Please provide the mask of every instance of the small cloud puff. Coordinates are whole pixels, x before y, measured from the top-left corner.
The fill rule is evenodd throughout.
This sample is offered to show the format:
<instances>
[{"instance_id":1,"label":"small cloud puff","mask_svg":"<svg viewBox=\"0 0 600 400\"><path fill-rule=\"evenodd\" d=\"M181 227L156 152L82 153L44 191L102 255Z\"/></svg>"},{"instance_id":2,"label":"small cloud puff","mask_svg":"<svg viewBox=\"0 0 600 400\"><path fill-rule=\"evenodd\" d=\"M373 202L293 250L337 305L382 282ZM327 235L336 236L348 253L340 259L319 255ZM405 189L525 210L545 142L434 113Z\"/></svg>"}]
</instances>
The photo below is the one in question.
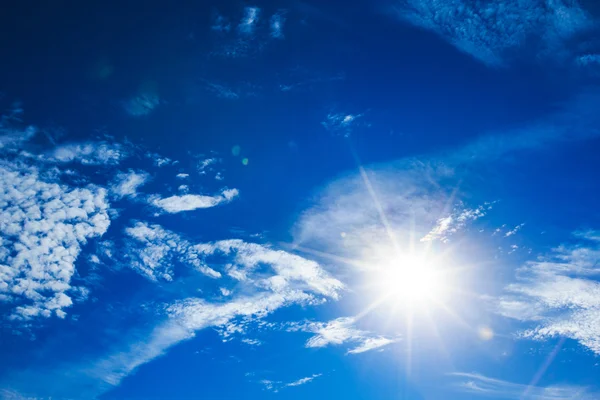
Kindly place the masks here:
<instances>
[{"instance_id":1,"label":"small cloud puff","mask_svg":"<svg viewBox=\"0 0 600 400\"><path fill-rule=\"evenodd\" d=\"M137 193L137 188L145 184L149 180L150 176L147 172L130 170L126 173L122 172L118 173L113 183L110 187L110 191L116 198L131 197L136 197Z\"/></svg>"},{"instance_id":2,"label":"small cloud puff","mask_svg":"<svg viewBox=\"0 0 600 400\"><path fill-rule=\"evenodd\" d=\"M327 116L325 121L321 122L322 126L326 129L331 132L337 133L341 133L346 137L350 135L355 124L357 119L363 117L364 114L353 114L333 113L329 113Z\"/></svg>"},{"instance_id":3,"label":"small cloud puff","mask_svg":"<svg viewBox=\"0 0 600 400\"><path fill-rule=\"evenodd\" d=\"M285 16L281 13L277 13L272 16L270 20L270 28L271 34L270 32L271 37L279 39L281 39L284 37L282 32L283 26L285 22Z\"/></svg>"},{"instance_id":4,"label":"small cloud puff","mask_svg":"<svg viewBox=\"0 0 600 400\"><path fill-rule=\"evenodd\" d=\"M243 17L240 22L237 28L240 33L248 35L253 33L258 22L260 15L261 10L257 7L245 7Z\"/></svg>"},{"instance_id":5,"label":"small cloud puff","mask_svg":"<svg viewBox=\"0 0 600 400\"><path fill-rule=\"evenodd\" d=\"M211 196L194 194L188 194L180 196L175 195L166 198L162 198L158 195L151 196L149 199L150 204L167 212L168 213L176 213L214 207L218 205L230 202L239 195L239 191L236 189L223 189L220 195Z\"/></svg>"}]
</instances>

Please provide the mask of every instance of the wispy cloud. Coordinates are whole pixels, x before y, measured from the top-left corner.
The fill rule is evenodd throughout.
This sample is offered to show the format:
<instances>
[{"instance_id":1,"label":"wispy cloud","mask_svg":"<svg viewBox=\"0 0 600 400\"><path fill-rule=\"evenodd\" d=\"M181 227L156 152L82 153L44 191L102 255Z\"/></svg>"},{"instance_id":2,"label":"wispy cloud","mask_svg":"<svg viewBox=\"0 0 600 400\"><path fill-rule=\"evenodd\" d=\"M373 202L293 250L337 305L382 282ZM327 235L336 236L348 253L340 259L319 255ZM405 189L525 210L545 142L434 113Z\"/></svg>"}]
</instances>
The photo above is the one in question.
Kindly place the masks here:
<instances>
[{"instance_id":1,"label":"wispy cloud","mask_svg":"<svg viewBox=\"0 0 600 400\"><path fill-rule=\"evenodd\" d=\"M524 227L525 223L521 223L513 228L513 229L505 233L504 237L509 237L514 235L518 232Z\"/></svg>"},{"instance_id":2,"label":"wispy cloud","mask_svg":"<svg viewBox=\"0 0 600 400\"><path fill-rule=\"evenodd\" d=\"M301 378L295 381L289 382L276 381L268 379L263 379L257 382L263 385L266 390L272 391L276 393L283 389L283 388L300 386L311 382L317 378L321 377L323 374L314 374L307 377Z\"/></svg>"},{"instance_id":3,"label":"wispy cloud","mask_svg":"<svg viewBox=\"0 0 600 400\"><path fill-rule=\"evenodd\" d=\"M517 383L488 377L477 373L467 373L460 372L448 374L454 382L453 383L454 387L459 391L468 393L477 394L484 396L506 399L520 399L527 398L539 400L569 400L573 399L590 400L595 399L600 393L594 392L588 388L582 386L566 385L554 385L543 387Z\"/></svg>"},{"instance_id":4,"label":"wispy cloud","mask_svg":"<svg viewBox=\"0 0 600 400\"><path fill-rule=\"evenodd\" d=\"M352 131L357 124L357 119L361 118L365 115L361 114L329 113L326 118L321 124L329 131L334 133L341 134L346 137L350 135Z\"/></svg>"},{"instance_id":5,"label":"wispy cloud","mask_svg":"<svg viewBox=\"0 0 600 400\"><path fill-rule=\"evenodd\" d=\"M227 86L222 84L218 84L213 82L206 82L206 86L208 90L216 94L217 97L225 99L239 99L240 95L238 92Z\"/></svg>"},{"instance_id":6,"label":"wispy cloud","mask_svg":"<svg viewBox=\"0 0 600 400\"><path fill-rule=\"evenodd\" d=\"M270 28L270 35L274 38L281 39L284 37L283 32L283 28L285 21L285 16L282 12L278 12L271 17L269 22Z\"/></svg>"},{"instance_id":7,"label":"wispy cloud","mask_svg":"<svg viewBox=\"0 0 600 400\"><path fill-rule=\"evenodd\" d=\"M575 1L527 0L511 0L500 2L475 2L464 0L403 0L394 2L393 11L403 21L435 33L464 53L468 54L487 65L496 67L508 65L518 56L526 56L532 52L529 47L525 50L527 44L531 45L533 39L537 49L537 54L552 58L562 57L570 46L570 39L592 27L594 23L590 15Z\"/></svg>"},{"instance_id":8,"label":"wispy cloud","mask_svg":"<svg viewBox=\"0 0 600 400\"><path fill-rule=\"evenodd\" d=\"M285 386L287 387L291 387L303 385L310 382L319 377L323 375L321 374L314 374L311 376L302 378L292 382L286 384Z\"/></svg>"},{"instance_id":9,"label":"wispy cloud","mask_svg":"<svg viewBox=\"0 0 600 400\"><path fill-rule=\"evenodd\" d=\"M600 116L596 111L595 106L600 98L600 91L588 91L579 94L569 101L560 105L559 111L554 114L529 123L522 127L508 131L485 134L469 144L445 156L447 162L454 165L469 162L488 162L493 161L512 153L542 149L550 145L563 142L584 140L600 136Z\"/></svg>"},{"instance_id":10,"label":"wispy cloud","mask_svg":"<svg viewBox=\"0 0 600 400\"><path fill-rule=\"evenodd\" d=\"M315 322L293 323L287 327L287 331L299 331L315 333L316 335L310 338L306 343L306 347L311 348L318 348L333 345L340 345L348 343L353 343L357 346L347 351L347 354L357 354L383 347L401 340L397 338L392 339L375 335L370 332L355 328L356 319L352 317L343 317L325 323L321 322Z\"/></svg>"},{"instance_id":11,"label":"wispy cloud","mask_svg":"<svg viewBox=\"0 0 600 400\"><path fill-rule=\"evenodd\" d=\"M436 220L460 201L460 194L452 195L457 184L454 171L441 163L424 163L411 160L405 160L389 165L376 166L363 169L360 174L352 174L337 180L328 185L315 200L314 205L302 214L294 231L295 242L299 245L344 256L361 262L351 267L370 269L387 262L394 247L393 241L406 250L413 239L426 236L437 225Z\"/></svg>"},{"instance_id":12,"label":"wispy cloud","mask_svg":"<svg viewBox=\"0 0 600 400\"><path fill-rule=\"evenodd\" d=\"M574 339L597 354L600 354L600 327L596 322L600 317L600 283L596 280L600 275L600 267L597 261L600 257L600 243L597 233L592 232L576 233L578 243L559 246L549 255L527 263L518 270L516 281L505 288L506 294L495 301L496 312L505 316L535 323L535 327L524 331L519 335L523 338L530 338L540 340L558 336Z\"/></svg>"},{"instance_id":13,"label":"wispy cloud","mask_svg":"<svg viewBox=\"0 0 600 400\"><path fill-rule=\"evenodd\" d=\"M364 339L364 341L354 348L349 350L347 354L358 354L366 352L372 350L381 348L390 344L398 342L401 339L395 338L397 339L392 339L384 337L371 337Z\"/></svg>"},{"instance_id":14,"label":"wispy cloud","mask_svg":"<svg viewBox=\"0 0 600 400\"><path fill-rule=\"evenodd\" d=\"M224 16L217 13L216 12L213 16L213 21L211 25L211 30L221 32L229 32L231 29L231 25L228 21Z\"/></svg>"},{"instance_id":15,"label":"wispy cloud","mask_svg":"<svg viewBox=\"0 0 600 400\"><path fill-rule=\"evenodd\" d=\"M257 264L270 265L275 273L269 277L259 276L248 277L255 289L253 295L247 287L246 295L234 297L230 301L222 303L211 303L205 299L190 298L174 302L166 307L167 319L158 325L141 340L126 344L123 349L100 359L95 362L86 364L84 369L86 373L108 384L103 390L116 385L138 367L163 354L169 348L177 343L194 337L195 332L210 327L222 327L228 324L235 318L262 319L276 310L294 304L309 304L314 301L314 294L322 294L324 287L332 282L330 277L315 263L281 251L271 250L258 245L246 244L240 241L228 241L228 245L220 242L210 245L200 245L197 251L218 251L227 249L226 254L237 255L237 259L245 260L249 275ZM265 286L261 283L280 281L285 284ZM318 283L315 279L315 274L321 278L325 283ZM238 251L233 251L232 245L238 246ZM247 251L255 248L257 252Z\"/></svg>"},{"instance_id":16,"label":"wispy cloud","mask_svg":"<svg viewBox=\"0 0 600 400\"><path fill-rule=\"evenodd\" d=\"M246 6L243 10L238 22L233 30L228 18L219 14L215 14L211 28L216 35L216 48L211 55L233 58L246 57L254 55L262 51L266 45L275 40L281 40L285 37L283 32L285 21L284 12L280 11L270 16L263 16L263 10L255 6Z\"/></svg>"},{"instance_id":17,"label":"wispy cloud","mask_svg":"<svg viewBox=\"0 0 600 400\"><path fill-rule=\"evenodd\" d=\"M584 54L586 55L579 56L577 59L577 63L583 66L600 66L600 54Z\"/></svg>"},{"instance_id":18,"label":"wispy cloud","mask_svg":"<svg viewBox=\"0 0 600 400\"><path fill-rule=\"evenodd\" d=\"M244 7L244 14L237 28L240 33L247 35L253 34L260 17L261 9L257 7Z\"/></svg>"},{"instance_id":19,"label":"wispy cloud","mask_svg":"<svg viewBox=\"0 0 600 400\"><path fill-rule=\"evenodd\" d=\"M438 220L436 226L426 235L420 239L423 242L432 241L437 239L445 243L449 242L449 236L464 228L468 222L474 221L484 216L494 206L489 203L474 209L461 209L457 210L452 214Z\"/></svg>"},{"instance_id":20,"label":"wispy cloud","mask_svg":"<svg viewBox=\"0 0 600 400\"><path fill-rule=\"evenodd\" d=\"M149 204L161 209L168 213L176 213L214 207L218 205L230 202L239 195L238 189L223 189L219 195L211 196L195 194L187 194L179 196L178 195L162 198L158 195L149 196Z\"/></svg>"}]
</instances>

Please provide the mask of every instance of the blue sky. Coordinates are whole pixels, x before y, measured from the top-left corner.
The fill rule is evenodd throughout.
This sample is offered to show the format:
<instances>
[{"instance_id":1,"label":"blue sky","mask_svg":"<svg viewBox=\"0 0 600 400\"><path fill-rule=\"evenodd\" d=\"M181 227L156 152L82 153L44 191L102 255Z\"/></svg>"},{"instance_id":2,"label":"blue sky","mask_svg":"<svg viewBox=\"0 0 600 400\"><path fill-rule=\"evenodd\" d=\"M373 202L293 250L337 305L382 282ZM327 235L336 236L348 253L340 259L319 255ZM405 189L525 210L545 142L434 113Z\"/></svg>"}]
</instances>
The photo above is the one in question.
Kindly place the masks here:
<instances>
[{"instance_id":1,"label":"blue sky","mask_svg":"<svg viewBox=\"0 0 600 400\"><path fill-rule=\"evenodd\" d=\"M556 0L463 1L459 0L344 1L340 2L69 2L13 5L0 19L6 33L0 38L3 60L0 64L0 314L0 397L8 399L257 398L434 399L600 399L600 215L598 211L600 128L600 9L594 1Z\"/></svg>"}]
</instances>

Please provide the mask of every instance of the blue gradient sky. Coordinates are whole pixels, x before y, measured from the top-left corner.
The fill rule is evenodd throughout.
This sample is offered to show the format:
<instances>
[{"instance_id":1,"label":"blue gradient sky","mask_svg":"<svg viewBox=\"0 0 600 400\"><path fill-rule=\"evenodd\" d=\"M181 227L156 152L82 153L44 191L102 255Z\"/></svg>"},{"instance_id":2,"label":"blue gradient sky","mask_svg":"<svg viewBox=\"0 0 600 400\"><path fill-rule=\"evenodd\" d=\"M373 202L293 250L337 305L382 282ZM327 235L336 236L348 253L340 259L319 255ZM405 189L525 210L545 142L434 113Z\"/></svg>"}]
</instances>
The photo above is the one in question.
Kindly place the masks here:
<instances>
[{"instance_id":1,"label":"blue gradient sky","mask_svg":"<svg viewBox=\"0 0 600 400\"><path fill-rule=\"evenodd\" d=\"M0 318L0 394L1 398L202 399L274 398L291 399L600 399L600 215L598 211L600 127L600 9L593 0L526 1L403 0L395 1L307 2L303 1L227 2L19 2L0 15L2 60L0 64Z\"/></svg>"}]
</instances>

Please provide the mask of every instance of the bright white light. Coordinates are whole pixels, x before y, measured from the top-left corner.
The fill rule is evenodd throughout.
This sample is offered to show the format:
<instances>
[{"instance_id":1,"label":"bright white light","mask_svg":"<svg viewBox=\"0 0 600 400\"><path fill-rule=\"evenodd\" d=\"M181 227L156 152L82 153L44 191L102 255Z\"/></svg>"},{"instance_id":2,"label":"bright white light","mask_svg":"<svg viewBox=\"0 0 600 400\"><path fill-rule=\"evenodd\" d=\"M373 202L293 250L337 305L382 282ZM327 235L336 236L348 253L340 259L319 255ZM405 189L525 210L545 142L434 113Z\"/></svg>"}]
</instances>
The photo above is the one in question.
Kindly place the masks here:
<instances>
[{"instance_id":1,"label":"bright white light","mask_svg":"<svg viewBox=\"0 0 600 400\"><path fill-rule=\"evenodd\" d=\"M446 294L446 282L444 282L444 277L440 269L435 265L433 265L425 258L413 255L395 257L382 267L378 275L378 289L383 291L382 295L392 301L406 303L412 306L428 304L434 301L440 301Z\"/></svg>"}]
</instances>

